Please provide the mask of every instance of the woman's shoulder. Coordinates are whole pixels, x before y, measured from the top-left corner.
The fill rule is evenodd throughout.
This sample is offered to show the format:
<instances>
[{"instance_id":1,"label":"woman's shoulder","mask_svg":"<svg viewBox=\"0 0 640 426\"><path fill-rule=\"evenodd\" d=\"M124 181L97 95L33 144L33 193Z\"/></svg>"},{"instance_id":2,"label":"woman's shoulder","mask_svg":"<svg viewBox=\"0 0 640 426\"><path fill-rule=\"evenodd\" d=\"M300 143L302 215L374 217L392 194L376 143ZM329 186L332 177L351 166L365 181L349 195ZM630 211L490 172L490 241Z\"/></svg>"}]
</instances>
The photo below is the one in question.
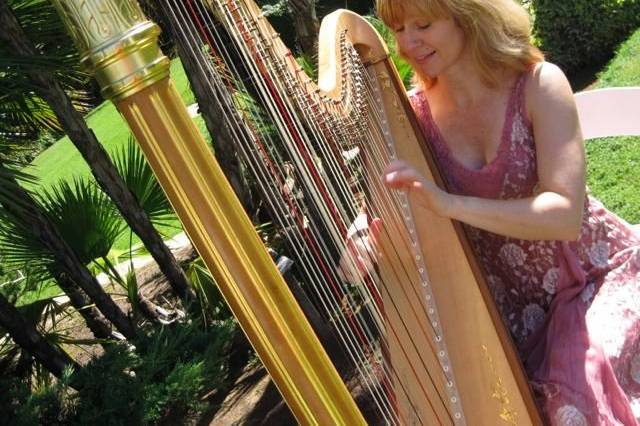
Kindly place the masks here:
<instances>
[{"instance_id":1,"label":"woman's shoulder","mask_svg":"<svg viewBox=\"0 0 640 426\"><path fill-rule=\"evenodd\" d=\"M539 62L532 66L526 73L527 77L526 81L525 90L526 108L529 118L535 118L536 113L546 110L552 105L570 107L574 105L572 88L566 76L560 67L550 62Z\"/></svg>"},{"instance_id":2,"label":"woman's shoulder","mask_svg":"<svg viewBox=\"0 0 640 426\"><path fill-rule=\"evenodd\" d=\"M565 74L559 66L550 62L543 61L532 65L528 71L528 80L532 88L545 89L553 88L557 85L569 85L568 80Z\"/></svg>"}]
</instances>

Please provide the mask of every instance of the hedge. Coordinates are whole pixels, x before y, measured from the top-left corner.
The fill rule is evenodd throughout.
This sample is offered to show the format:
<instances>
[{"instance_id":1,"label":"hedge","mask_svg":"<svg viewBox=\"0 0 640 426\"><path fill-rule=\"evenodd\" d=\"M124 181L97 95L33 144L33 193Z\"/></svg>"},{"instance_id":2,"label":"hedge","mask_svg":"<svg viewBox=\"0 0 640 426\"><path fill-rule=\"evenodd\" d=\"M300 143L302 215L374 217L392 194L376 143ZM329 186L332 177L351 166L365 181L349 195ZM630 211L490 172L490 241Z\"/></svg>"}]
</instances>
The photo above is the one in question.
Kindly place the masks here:
<instances>
[{"instance_id":1,"label":"hedge","mask_svg":"<svg viewBox=\"0 0 640 426\"><path fill-rule=\"evenodd\" d=\"M640 0L524 0L523 4L529 9L533 19L533 35L536 43L547 56L548 60L557 64L569 73L573 73L585 66L604 63L613 56L616 47L640 26Z\"/></svg>"}]
</instances>

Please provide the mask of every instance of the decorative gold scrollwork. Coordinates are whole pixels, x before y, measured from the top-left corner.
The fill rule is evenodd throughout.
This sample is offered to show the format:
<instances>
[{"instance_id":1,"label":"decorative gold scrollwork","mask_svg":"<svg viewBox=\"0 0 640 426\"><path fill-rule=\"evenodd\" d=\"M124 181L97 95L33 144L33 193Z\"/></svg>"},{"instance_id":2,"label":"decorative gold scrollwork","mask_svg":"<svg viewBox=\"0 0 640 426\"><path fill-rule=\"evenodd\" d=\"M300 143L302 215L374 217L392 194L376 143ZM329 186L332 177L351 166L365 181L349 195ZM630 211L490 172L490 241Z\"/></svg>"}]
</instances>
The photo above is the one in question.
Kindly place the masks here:
<instances>
[{"instance_id":1,"label":"decorative gold scrollwork","mask_svg":"<svg viewBox=\"0 0 640 426\"><path fill-rule=\"evenodd\" d=\"M507 391L504 386L502 378L498 374L494 364L493 359L489 353L488 349L484 344L482 348L483 351L491 372L495 376L496 381L492 388L492 397L500 402L501 406L500 418L509 424L516 426L518 423L518 413L512 408L510 399Z\"/></svg>"}]
</instances>

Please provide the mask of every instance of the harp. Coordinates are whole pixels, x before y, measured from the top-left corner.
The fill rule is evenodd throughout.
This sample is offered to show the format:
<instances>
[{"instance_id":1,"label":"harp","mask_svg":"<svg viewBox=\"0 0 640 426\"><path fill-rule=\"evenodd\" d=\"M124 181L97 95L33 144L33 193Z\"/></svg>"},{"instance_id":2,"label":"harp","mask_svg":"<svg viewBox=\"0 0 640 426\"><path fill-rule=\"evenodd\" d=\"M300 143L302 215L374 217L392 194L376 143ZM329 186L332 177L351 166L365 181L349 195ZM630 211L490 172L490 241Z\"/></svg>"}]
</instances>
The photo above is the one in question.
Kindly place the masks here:
<instances>
[{"instance_id":1,"label":"harp","mask_svg":"<svg viewBox=\"0 0 640 426\"><path fill-rule=\"evenodd\" d=\"M306 77L252 0L211 0L206 4L188 0L171 9L189 41L225 115L224 130L235 137L237 148L253 166L255 177L301 269L306 284L317 291L312 297L326 312L326 320L332 324L378 413L366 420L387 424L542 424L516 354L459 224L414 209L406 198L383 189L379 178L382 168L393 158L406 160L439 185L445 185L416 121L387 50L372 26L355 14L339 10L324 20L320 35L319 84ZM111 97L131 127L191 239L214 276L230 306L300 424L361 424L365 421L308 324L213 157L189 117L169 80L167 60L157 48L158 27L146 20L136 4L126 1L55 1L84 53L83 59L96 73L106 96ZM372 215L383 219L378 268L348 284L336 273L336 257L345 252L345 238L364 198Z\"/></svg>"}]
</instances>

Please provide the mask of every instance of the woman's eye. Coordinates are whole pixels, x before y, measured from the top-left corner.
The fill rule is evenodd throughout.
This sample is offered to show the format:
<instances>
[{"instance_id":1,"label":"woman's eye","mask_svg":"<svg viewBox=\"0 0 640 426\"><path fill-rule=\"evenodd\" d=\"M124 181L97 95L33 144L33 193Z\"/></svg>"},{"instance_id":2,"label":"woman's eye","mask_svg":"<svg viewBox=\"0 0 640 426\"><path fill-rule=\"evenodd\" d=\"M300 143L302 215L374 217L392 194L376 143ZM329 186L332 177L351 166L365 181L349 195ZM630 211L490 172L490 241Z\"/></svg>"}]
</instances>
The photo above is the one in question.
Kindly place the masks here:
<instances>
[{"instance_id":1,"label":"woman's eye","mask_svg":"<svg viewBox=\"0 0 640 426\"><path fill-rule=\"evenodd\" d=\"M398 33L404 31L404 27L397 27L392 30L396 33Z\"/></svg>"},{"instance_id":2,"label":"woman's eye","mask_svg":"<svg viewBox=\"0 0 640 426\"><path fill-rule=\"evenodd\" d=\"M432 24L428 23L426 24L424 24L418 25L418 28L422 30L427 29Z\"/></svg>"}]
</instances>

